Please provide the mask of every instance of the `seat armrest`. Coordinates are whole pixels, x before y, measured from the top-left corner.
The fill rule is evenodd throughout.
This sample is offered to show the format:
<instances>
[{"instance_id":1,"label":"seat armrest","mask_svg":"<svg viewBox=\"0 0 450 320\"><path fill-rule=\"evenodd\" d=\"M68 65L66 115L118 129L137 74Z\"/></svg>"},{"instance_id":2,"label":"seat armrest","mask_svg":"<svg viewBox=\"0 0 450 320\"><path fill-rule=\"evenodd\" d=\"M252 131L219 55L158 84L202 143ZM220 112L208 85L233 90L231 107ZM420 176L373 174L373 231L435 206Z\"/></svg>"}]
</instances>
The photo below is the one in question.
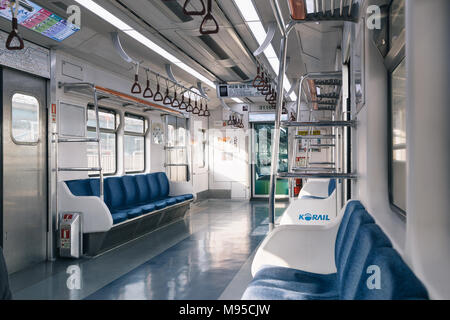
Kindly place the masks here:
<instances>
[{"instance_id":1,"label":"seat armrest","mask_svg":"<svg viewBox=\"0 0 450 320\"><path fill-rule=\"evenodd\" d=\"M317 224L327 224L334 220L337 216L337 211L336 190L328 199L294 199L291 203L288 208L283 214L280 221L280 225L295 225L304 224L308 225Z\"/></svg>"},{"instance_id":2,"label":"seat armrest","mask_svg":"<svg viewBox=\"0 0 450 320\"><path fill-rule=\"evenodd\" d=\"M83 233L96 233L109 231L113 225L113 220L109 209L103 201L98 197L93 196L87 197L78 197L73 195L70 191L65 182L59 182L58 187L58 205L59 213L72 212L82 214L83 229Z\"/></svg>"},{"instance_id":3,"label":"seat armrest","mask_svg":"<svg viewBox=\"0 0 450 320\"><path fill-rule=\"evenodd\" d=\"M325 198L328 198L329 196L328 192L329 180L309 180L302 188L299 194L299 198L303 197L304 196L313 196Z\"/></svg>"},{"instance_id":4,"label":"seat armrest","mask_svg":"<svg viewBox=\"0 0 450 320\"><path fill-rule=\"evenodd\" d=\"M193 194L193 187L191 183L189 182L174 182L170 181L170 191L169 196L174 196L188 194Z\"/></svg>"},{"instance_id":5,"label":"seat armrest","mask_svg":"<svg viewBox=\"0 0 450 320\"><path fill-rule=\"evenodd\" d=\"M335 257L335 244L338 230L340 223L340 219L336 219L327 225L317 225L313 226L301 225L285 225L277 227L272 233L267 236L258 249L252 264L252 274L253 276L264 266L268 265L296 269L321 274L330 274L336 272Z\"/></svg>"}]
</instances>

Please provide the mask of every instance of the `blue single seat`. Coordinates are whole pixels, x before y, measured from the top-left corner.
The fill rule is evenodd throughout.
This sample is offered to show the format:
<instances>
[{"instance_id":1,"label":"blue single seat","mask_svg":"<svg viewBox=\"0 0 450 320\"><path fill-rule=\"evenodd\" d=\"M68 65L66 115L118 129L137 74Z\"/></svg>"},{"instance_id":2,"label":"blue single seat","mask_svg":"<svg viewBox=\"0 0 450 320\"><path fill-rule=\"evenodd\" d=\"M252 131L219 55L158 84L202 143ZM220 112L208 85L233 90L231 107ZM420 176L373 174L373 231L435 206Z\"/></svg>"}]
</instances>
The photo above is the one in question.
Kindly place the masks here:
<instances>
[{"instance_id":1,"label":"blue single seat","mask_svg":"<svg viewBox=\"0 0 450 320\"><path fill-rule=\"evenodd\" d=\"M114 177L105 179L105 203L109 208L113 217L114 224L120 223L116 221L123 222L124 215L126 215L126 219L131 219L142 215L142 208L129 206L130 202L126 202L131 200L127 200L127 193L124 186L123 182L123 178L119 177ZM134 197L130 196L130 199Z\"/></svg>"},{"instance_id":2,"label":"blue single seat","mask_svg":"<svg viewBox=\"0 0 450 320\"><path fill-rule=\"evenodd\" d=\"M423 284L415 275L400 256L397 251L392 248L386 247L378 248L371 253L365 263L364 270L372 266L379 268L379 287L370 289L365 281L360 281L355 294L351 297L356 300L428 300L429 298L427 291Z\"/></svg>"},{"instance_id":3,"label":"blue single seat","mask_svg":"<svg viewBox=\"0 0 450 320\"><path fill-rule=\"evenodd\" d=\"M301 300L322 299L338 299L339 295L338 288L339 279L337 273L325 275L312 273L299 270L281 267L265 266L256 274L251 284L244 295L243 299L275 299L279 297L283 299L297 299ZM354 242L357 233L362 224L373 223L374 221L361 204L357 201L353 201L347 205L341 225L338 232L339 245L345 247L338 250L335 256L336 266L344 267L345 260L341 258L341 252L348 253ZM275 292L270 291L275 288ZM298 293L292 292L293 290Z\"/></svg>"},{"instance_id":4,"label":"blue single seat","mask_svg":"<svg viewBox=\"0 0 450 320\"><path fill-rule=\"evenodd\" d=\"M71 192L74 196L80 197L89 196L93 196L93 193L91 188L90 179L86 179L82 180L75 180L67 181L65 182Z\"/></svg>"},{"instance_id":5,"label":"blue single seat","mask_svg":"<svg viewBox=\"0 0 450 320\"><path fill-rule=\"evenodd\" d=\"M424 286L404 262L400 256L392 247L392 243L359 202L355 201L348 204L337 235L335 255L337 273L326 275L316 274L287 268L268 266L258 272L244 294L243 299L258 300L276 300L280 299L313 300L317 299L324 300L332 299L351 300L373 300L428 299L428 295ZM369 285L372 276L372 272L379 272L380 288Z\"/></svg>"},{"instance_id":6,"label":"blue single seat","mask_svg":"<svg viewBox=\"0 0 450 320\"><path fill-rule=\"evenodd\" d=\"M169 196L170 192L170 184L167 175L163 172L158 172L160 173L155 173L155 175L158 180L160 188L160 198L165 199L168 201L168 205L173 205L177 203L183 202L188 200L193 199L193 195L191 194L180 195L171 197Z\"/></svg>"}]
</instances>

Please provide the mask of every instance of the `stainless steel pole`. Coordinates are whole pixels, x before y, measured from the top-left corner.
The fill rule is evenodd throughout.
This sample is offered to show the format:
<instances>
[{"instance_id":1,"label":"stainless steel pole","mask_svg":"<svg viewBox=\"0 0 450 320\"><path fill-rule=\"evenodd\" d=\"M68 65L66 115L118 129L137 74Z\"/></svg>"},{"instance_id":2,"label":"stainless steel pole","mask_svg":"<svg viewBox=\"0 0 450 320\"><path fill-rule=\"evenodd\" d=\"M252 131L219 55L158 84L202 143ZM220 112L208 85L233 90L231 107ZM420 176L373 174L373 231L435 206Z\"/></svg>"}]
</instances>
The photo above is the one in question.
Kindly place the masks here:
<instances>
[{"instance_id":1,"label":"stainless steel pole","mask_svg":"<svg viewBox=\"0 0 450 320\"><path fill-rule=\"evenodd\" d=\"M278 76L277 101L275 124L275 127L272 136L272 151L271 174L270 181L269 204L269 231L273 230L275 226L275 208L276 186L278 170L278 162L279 158L278 156L280 140L280 132L282 111L284 83L284 78L286 69L287 47L287 34L281 39L280 67Z\"/></svg>"}]
</instances>

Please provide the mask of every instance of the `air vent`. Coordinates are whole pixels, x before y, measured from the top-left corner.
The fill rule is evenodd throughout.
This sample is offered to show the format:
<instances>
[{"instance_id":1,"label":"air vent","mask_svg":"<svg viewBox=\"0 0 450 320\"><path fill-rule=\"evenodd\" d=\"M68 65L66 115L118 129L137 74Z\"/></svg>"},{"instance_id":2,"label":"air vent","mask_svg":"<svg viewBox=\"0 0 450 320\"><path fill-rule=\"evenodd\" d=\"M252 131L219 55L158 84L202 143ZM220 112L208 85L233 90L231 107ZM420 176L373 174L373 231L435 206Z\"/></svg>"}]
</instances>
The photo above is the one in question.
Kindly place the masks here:
<instances>
[{"instance_id":1,"label":"air vent","mask_svg":"<svg viewBox=\"0 0 450 320\"><path fill-rule=\"evenodd\" d=\"M226 52L221 48L213 38L208 35L201 35L199 38L211 49L220 60L225 60L230 58Z\"/></svg>"},{"instance_id":2,"label":"air vent","mask_svg":"<svg viewBox=\"0 0 450 320\"><path fill-rule=\"evenodd\" d=\"M191 16L185 15L183 11L183 7L175 0L171 0L173 1L163 1L162 3L171 11L183 22L188 22L193 20L193 18Z\"/></svg>"},{"instance_id":3,"label":"air vent","mask_svg":"<svg viewBox=\"0 0 450 320\"><path fill-rule=\"evenodd\" d=\"M201 35L199 37L205 45L209 47L216 56L221 60L226 60L231 58L229 56L214 39L208 35ZM234 66L229 68L243 80L247 80L249 79L247 75L242 71L242 69L237 66Z\"/></svg>"},{"instance_id":4,"label":"air vent","mask_svg":"<svg viewBox=\"0 0 450 320\"><path fill-rule=\"evenodd\" d=\"M237 66L234 66L229 69L233 70L242 80L247 80L249 79L247 75L242 71L242 69Z\"/></svg>"}]
</instances>

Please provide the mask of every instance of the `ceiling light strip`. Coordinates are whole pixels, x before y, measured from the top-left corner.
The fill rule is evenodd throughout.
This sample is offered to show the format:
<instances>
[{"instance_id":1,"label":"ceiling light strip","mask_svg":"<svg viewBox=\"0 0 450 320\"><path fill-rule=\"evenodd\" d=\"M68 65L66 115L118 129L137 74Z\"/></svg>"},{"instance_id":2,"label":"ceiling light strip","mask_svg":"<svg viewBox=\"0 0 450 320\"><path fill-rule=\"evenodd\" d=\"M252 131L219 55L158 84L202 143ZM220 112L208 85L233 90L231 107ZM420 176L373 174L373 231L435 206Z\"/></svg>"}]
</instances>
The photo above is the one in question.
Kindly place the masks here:
<instances>
[{"instance_id":1,"label":"ceiling light strip","mask_svg":"<svg viewBox=\"0 0 450 320\"><path fill-rule=\"evenodd\" d=\"M237 7L250 30L260 46L266 38L266 32L260 18L252 1L253 0L234 0L234 2ZM275 74L278 76L279 70L279 66L280 62L278 57L272 45L273 44L269 44L264 53L270 64ZM284 83L284 88L288 93L291 88L291 84L286 75L285 74ZM294 101L297 100L297 95L293 91L289 97Z\"/></svg>"},{"instance_id":2,"label":"ceiling light strip","mask_svg":"<svg viewBox=\"0 0 450 320\"><path fill-rule=\"evenodd\" d=\"M148 48L161 56L206 84L213 88L216 88L215 84L210 80L191 67L182 62L177 58L142 34L134 29L98 4L91 0L74 0L78 3L90 11L136 40Z\"/></svg>"}]
</instances>

